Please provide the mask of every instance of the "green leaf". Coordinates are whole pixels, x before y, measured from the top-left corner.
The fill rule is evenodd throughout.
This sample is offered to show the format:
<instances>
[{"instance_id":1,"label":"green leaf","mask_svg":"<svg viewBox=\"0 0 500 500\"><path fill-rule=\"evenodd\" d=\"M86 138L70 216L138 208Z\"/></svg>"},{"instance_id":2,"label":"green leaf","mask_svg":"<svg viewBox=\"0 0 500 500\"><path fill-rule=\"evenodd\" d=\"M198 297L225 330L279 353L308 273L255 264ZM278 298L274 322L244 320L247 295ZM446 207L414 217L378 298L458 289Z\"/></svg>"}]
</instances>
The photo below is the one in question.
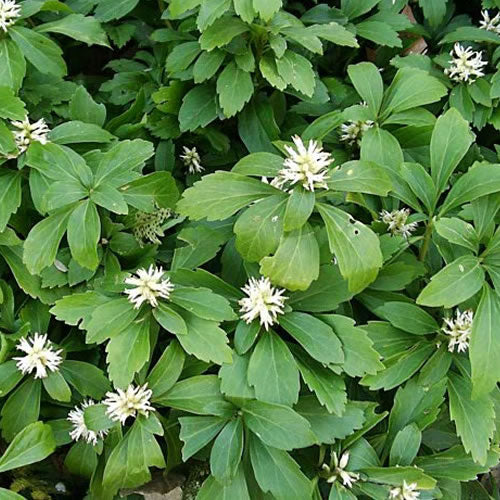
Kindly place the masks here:
<instances>
[{"instance_id":1,"label":"green leaf","mask_svg":"<svg viewBox=\"0 0 500 500\"><path fill-rule=\"evenodd\" d=\"M51 372L47 377L42 379L43 385L49 396L57 401L65 402L69 402L71 399L71 390L64 378L59 371Z\"/></svg>"},{"instance_id":2,"label":"green leaf","mask_svg":"<svg viewBox=\"0 0 500 500\"><path fill-rule=\"evenodd\" d=\"M105 32L97 19L91 16L86 17L81 14L71 14L55 21L42 24L36 27L36 31L40 33L44 33L48 32L59 33L70 37L76 40L84 42L88 45L98 44L109 48L108 40Z\"/></svg>"},{"instance_id":3,"label":"green leaf","mask_svg":"<svg viewBox=\"0 0 500 500\"><path fill-rule=\"evenodd\" d=\"M235 476L232 481L226 484L222 484L216 480L214 476L209 476L204 482L197 495L197 500L211 500L215 499L226 500L236 499L241 500L250 500L250 497L245 477L245 474L242 466L240 466L237 471Z\"/></svg>"},{"instance_id":4,"label":"green leaf","mask_svg":"<svg viewBox=\"0 0 500 500\"><path fill-rule=\"evenodd\" d=\"M245 104L249 101L253 94L254 88L250 74L236 66L235 62L231 62L222 72L217 79L217 93L219 97L219 101L226 117L234 116L237 112L241 111Z\"/></svg>"},{"instance_id":5,"label":"green leaf","mask_svg":"<svg viewBox=\"0 0 500 500\"><path fill-rule=\"evenodd\" d=\"M87 427L95 432L107 430L111 428L115 424L109 417L107 413L108 407L101 403L89 406L84 410L84 422Z\"/></svg>"},{"instance_id":6,"label":"green leaf","mask_svg":"<svg viewBox=\"0 0 500 500\"><path fill-rule=\"evenodd\" d=\"M21 87L26 71L26 62L21 51L13 41L7 38L0 40L0 85L11 88L16 93Z\"/></svg>"},{"instance_id":7,"label":"green leaf","mask_svg":"<svg viewBox=\"0 0 500 500\"><path fill-rule=\"evenodd\" d=\"M196 86L192 89L184 96L178 116L180 128L181 132L189 131L193 131L200 127L205 127L217 118L217 113L216 92L214 87L210 84Z\"/></svg>"},{"instance_id":8,"label":"green leaf","mask_svg":"<svg viewBox=\"0 0 500 500\"><path fill-rule=\"evenodd\" d=\"M177 336L180 343L186 352L193 355L199 359L206 362L213 362L220 365L226 362L231 362L232 358L232 351L228 345L228 340L225 331L218 327L218 323L201 318L184 310L180 312L186 324L187 328L187 334Z\"/></svg>"},{"instance_id":9,"label":"green leaf","mask_svg":"<svg viewBox=\"0 0 500 500\"><path fill-rule=\"evenodd\" d=\"M364 62L348 66L347 72L356 90L362 99L362 100L366 102L373 115L377 116L382 103L383 93L383 81L378 69L373 63Z\"/></svg>"},{"instance_id":10,"label":"green leaf","mask_svg":"<svg viewBox=\"0 0 500 500\"><path fill-rule=\"evenodd\" d=\"M95 16L102 22L108 22L115 19L119 19L123 17L135 8L139 2L139 0L98 0L98 5L95 12Z\"/></svg>"},{"instance_id":11,"label":"green leaf","mask_svg":"<svg viewBox=\"0 0 500 500\"><path fill-rule=\"evenodd\" d=\"M373 482L397 486L401 486L405 480L408 483L416 483L419 489L430 490L436 486L436 480L426 474L420 469L416 467L367 467L359 470L368 476L368 480Z\"/></svg>"},{"instance_id":12,"label":"green leaf","mask_svg":"<svg viewBox=\"0 0 500 500\"><path fill-rule=\"evenodd\" d=\"M313 358L322 363L342 363L344 359L341 343L330 326L315 317L311 315L299 312L291 312L284 315L279 318L279 323Z\"/></svg>"},{"instance_id":13,"label":"green leaf","mask_svg":"<svg viewBox=\"0 0 500 500\"><path fill-rule=\"evenodd\" d=\"M313 95L316 83L311 63L304 57L288 49L281 58L276 60L277 69L279 74L287 84L309 97Z\"/></svg>"},{"instance_id":14,"label":"green leaf","mask_svg":"<svg viewBox=\"0 0 500 500\"><path fill-rule=\"evenodd\" d=\"M405 352L398 356L393 357L385 361L385 370L380 371L373 375L367 375L361 380L361 384L369 386L370 390L377 390L381 389L388 390L398 386L411 377L423 364L429 357L436 347L433 344L423 342L416 344Z\"/></svg>"},{"instance_id":15,"label":"green leaf","mask_svg":"<svg viewBox=\"0 0 500 500\"><path fill-rule=\"evenodd\" d=\"M187 327L185 322L181 315L173 309L162 302L159 302L157 307L153 309L153 315L160 325L166 330L177 335L183 335L187 334Z\"/></svg>"},{"instance_id":16,"label":"green leaf","mask_svg":"<svg viewBox=\"0 0 500 500\"><path fill-rule=\"evenodd\" d=\"M90 200L94 203L114 213L122 215L128 214L128 207L124 197L117 189L105 184L101 184L95 188L94 187L90 193Z\"/></svg>"},{"instance_id":17,"label":"green leaf","mask_svg":"<svg viewBox=\"0 0 500 500\"><path fill-rule=\"evenodd\" d=\"M488 394L495 388L500 377L500 367L498 361L500 355L499 351L500 345L496 338L500 329L500 299L496 291L493 290L485 283L479 305L475 313L472 328L471 339L469 349L469 355L471 363L473 394L474 398L479 397L484 397Z\"/></svg>"},{"instance_id":18,"label":"green leaf","mask_svg":"<svg viewBox=\"0 0 500 500\"><path fill-rule=\"evenodd\" d=\"M474 137L469 128L469 124L455 108L450 108L446 113L438 118L431 139L430 151L431 157L431 175L436 187L438 194L444 191L450 176L467 152L473 141Z\"/></svg>"},{"instance_id":19,"label":"green leaf","mask_svg":"<svg viewBox=\"0 0 500 500\"><path fill-rule=\"evenodd\" d=\"M341 6L342 14L350 20L360 16L368 12L382 0L367 0L361 3L356 0L341 0Z\"/></svg>"},{"instance_id":20,"label":"green leaf","mask_svg":"<svg viewBox=\"0 0 500 500\"><path fill-rule=\"evenodd\" d=\"M485 278L484 272L477 257L467 255L461 257L449 264L431 278L431 282L423 289L417 298L417 303L426 306L442 306L446 308L450 308L468 299L481 289Z\"/></svg>"},{"instance_id":21,"label":"green leaf","mask_svg":"<svg viewBox=\"0 0 500 500\"><path fill-rule=\"evenodd\" d=\"M404 331L418 335L423 335L435 332L439 330L439 326L432 316L428 313L414 304L403 302L395 301L393 302L387 302L382 306L376 309L377 315L387 320L396 327ZM411 317L411 321L407 320Z\"/></svg>"},{"instance_id":22,"label":"green leaf","mask_svg":"<svg viewBox=\"0 0 500 500\"><path fill-rule=\"evenodd\" d=\"M203 51L196 61L193 68L193 78L195 84L201 83L211 78L215 75L225 59L226 54L221 50L215 49L210 52Z\"/></svg>"},{"instance_id":23,"label":"green leaf","mask_svg":"<svg viewBox=\"0 0 500 500\"><path fill-rule=\"evenodd\" d=\"M12 214L15 213L21 204L22 198L22 176L20 172L16 172L4 169L0 173L0 231L4 231Z\"/></svg>"},{"instance_id":24,"label":"green leaf","mask_svg":"<svg viewBox=\"0 0 500 500\"><path fill-rule=\"evenodd\" d=\"M302 499L311 498L312 487L311 483L301 470L299 466L287 452L264 444L256 437L252 436L250 443L250 458L257 483L264 492L269 492L272 496L278 500L283 500L290 499L292 492L296 499Z\"/></svg>"},{"instance_id":25,"label":"green leaf","mask_svg":"<svg viewBox=\"0 0 500 500\"><path fill-rule=\"evenodd\" d=\"M124 184L130 180L130 172L134 170L142 168L144 164L154 153L153 143L139 139L131 140L123 141L115 145L102 156L95 172L95 186L105 183L109 187L118 187Z\"/></svg>"},{"instance_id":26,"label":"green leaf","mask_svg":"<svg viewBox=\"0 0 500 500\"><path fill-rule=\"evenodd\" d=\"M324 114L317 118L310 124L307 127L301 134L303 141L316 140L322 140L331 132L341 125L344 120L343 115L339 110L335 110L328 113Z\"/></svg>"},{"instance_id":27,"label":"green leaf","mask_svg":"<svg viewBox=\"0 0 500 500\"><path fill-rule=\"evenodd\" d=\"M300 187L296 187L288 198L283 220L283 229L286 231L291 231L297 229L299 229L307 222L313 211L315 202L315 197L314 192L303 189Z\"/></svg>"},{"instance_id":28,"label":"green leaf","mask_svg":"<svg viewBox=\"0 0 500 500\"><path fill-rule=\"evenodd\" d=\"M237 418L228 422L215 440L210 456L210 469L213 476L221 483L227 483L236 475L240 463L243 450L243 424L241 418Z\"/></svg>"},{"instance_id":29,"label":"green leaf","mask_svg":"<svg viewBox=\"0 0 500 500\"><path fill-rule=\"evenodd\" d=\"M245 425L263 442L267 445L282 450L307 447L315 443L316 439L310 428L309 422L289 407L254 400L245 402L242 408Z\"/></svg>"},{"instance_id":30,"label":"green leaf","mask_svg":"<svg viewBox=\"0 0 500 500\"><path fill-rule=\"evenodd\" d=\"M9 154L13 154L17 151L17 147L15 142L13 133L7 126L4 122L0 122L0 154L4 156L8 156Z\"/></svg>"},{"instance_id":31,"label":"green leaf","mask_svg":"<svg viewBox=\"0 0 500 500\"><path fill-rule=\"evenodd\" d=\"M25 106L23 102L19 98L15 96L14 92L11 88L2 86L0 88L0 118L6 118L12 120L24 120L26 113Z\"/></svg>"},{"instance_id":32,"label":"green leaf","mask_svg":"<svg viewBox=\"0 0 500 500\"><path fill-rule=\"evenodd\" d=\"M216 21L204 31L199 39L200 45L203 50L210 51L216 48L222 47L228 44L237 36L248 31L249 27L237 17L224 16Z\"/></svg>"},{"instance_id":33,"label":"green leaf","mask_svg":"<svg viewBox=\"0 0 500 500\"><path fill-rule=\"evenodd\" d=\"M149 335L150 325L148 317L144 317L132 322L125 330L110 339L106 346L108 369L109 378L115 386L125 389L132 381L136 373L148 362L150 354L150 344Z\"/></svg>"},{"instance_id":34,"label":"green leaf","mask_svg":"<svg viewBox=\"0 0 500 500\"><path fill-rule=\"evenodd\" d=\"M260 16L264 21L269 21L274 15L282 6L282 0L253 0L253 8Z\"/></svg>"},{"instance_id":35,"label":"green leaf","mask_svg":"<svg viewBox=\"0 0 500 500\"><path fill-rule=\"evenodd\" d=\"M308 31L317 36L338 45L351 47L355 48L359 46L356 39L355 35L350 31L336 22L330 22L323 24L316 24L309 27Z\"/></svg>"},{"instance_id":36,"label":"green leaf","mask_svg":"<svg viewBox=\"0 0 500 500\"><path fill-rule=\"evenodd\" d=\"M174 19L178 17L185 12L189 10L193 9L201 4L203 0L172 0L169 5L170 14Z\"/></svg>"},{"instance_id":37,"label":"green leaf","mask_svg":"<svg viewBox=\"0 0 500 500\"><path fill-rule=\"evenodd\" d=\"M487 394L473 400L471 399L472 387L470 380L456 374L450 373L448 376L448 390L450 410L450 418L455 422L457 433L460 437L466 451L471 454L473 459L481 465L485 465L488 458L488 452L495 429L495 414L493 402Z\"/></svg>"},{"instance_id":38,"label":"green leaf","mask_svg":"<svg viewBox=\"0 0 500 500\"><path fill-rule=\"evenodd\" d=\"M433 28L437 27L441 24L445 17L447 4L447 0L419 0L419 3L424 13L425 18Z\"/></svg>"},{"instance_id":39,"label":"green leaf","mask_svg":"<svg viewBox=\"0 0 500 500\"><path fill-rule=\"evenodd\" d=\"M9 34L29 62L41 73L53 75L57 77L64 77L67 73L67 68L62 55L62 51L59 46L47 37L32 30L21 26L14 26L9 29Z\"/></svg>"},{"instance_id":40,"label":"green leaf","mask_svg":"<svg viewBox=\"0 0 500 500\"><path fill-rule=\"evenodd\" d=\"M448 33L441 39L440 44L449 43L453 43L459 41L468 41L485 42L499 44L500 42L500 38L496 32L488 31L475 26L460 26L450 33ZM431 2L431 0L419 0L422 1ZM441 2L444 0L438 0Z\"/></svg>"},{"instance_id":41,"label":"green leaf","mask_svg":"<svg viewBox=\"0 0 500 500\"><path fill-rule=\"evenodd\" d=\"M317 208L326 225L330 249L337 259L342 276L349 281L349 290L354 293L358 293L375 280L383 261L378 238L368 227L353 219L351 215L335 207L317 203Z\"/></svg>"},{"instance_id":42,"label":"green leaf","mask_svg":"<svg viewBox=\"0 0 500 500\"><path fill-rule=\"evenodd\" d=\"M43 460L53 452L56 446L50 426L40 422L36 422L26 426L22 431L17 434L10 444L5 452L0 458L0 472L4 472L21 467Z\"/></svg>"},{"instance_id":43,"label":"green leaf","mask_svg":"<svg viewBox=\"0 0 500 500\"><path fill-rule=\"evenodd\" d=\"M356 32L358 36L372 41L380 45L384 45L390 47L402 47L402 43L396 30L392 28L389 24L379 21L369 19L356 24Z\"/></svg>"},{"instance_id":44,"label":"green leaf","mask_svg":"<svg viewBox=\"0 0 500 500\"><path fill-rule=\"evenodd\" d=\"M385 367L380 361L380 355L373 347L373 343L368 336L365 330L355 326L354 320L345 316L337 315L320 315L319 318L327 324L331 326L333 330L342 343L342 347L344 354L344 360L342 366L343 370L351 377L361 377L367 374L374 374Z\"/></svg>"},{"instance_id":45,"label":"green leaf","mask_svg":"<svg viewBox=\"0 0 500 500\"><path fill-rule=\"evenodd\" d=\"M197 19L197 25L198 29L202 32L216 20L226 13L230 8L232 3L231 0L213 0L210 2L202 2L199 13Z\"/></svg>"},{"instance_id":46,"label":"green leaf","mask_svg":"<svg viewBox=\"0 0 500 500\"><path fill-rule=\"evenodd\" d=\"M493 165L487 164L473 166L469 171L462 175L453 186L442 205L440 209L440 216L454 208L468 202L487 195L500 191L500 165Z\"/></svg>"},{"instance_id":47,"label":"green leaf","mask_svg":"<svg viewBox=\"0 0 500 500\"><path fill-rule=\"evenodd\" d=\"M233 228L236 238L235 242L236 248L242 257L249 262L258 262L263 258L276 251L278 247L283 230L283 219L287 198L282 195L273 195L257 202L244 211L238 218Z\"/></svg>"},{"instance_id":48,"label":"green leaf","mask_svg":"<svg viewBox=\"0 0 500 500\"><path fill-rule=\"evenodd\" d=\"M390 461L389 459L390 466L410 466L415 458L421 445L422 433L416 424L412 423L401 430L396 435L390 451Z\"/></svg>"},{"instance_id":49,"label":"green leaf","mask_svg":"<svg viewBox=\"0 0 500 500\"><path fill-rule=\"evenodd\" d=\"M175 46L168 56L166 62L166 66L167 72L172 73L180 72L186 70L201 52L200 46L197 41L190 41Z\"/></svg>"},{"instance_id":50,"label":"green leaf","mask_svg":"<svg viewBox=\"0 0 500 500\"><path fill-rule=\"evenodd\" d=\"M249 354L240 355L233 353L232 363L225 363L219 370L218 375L221 381L221 390L226 396L239 398L254 399L255 397L255 392L254 388L250 386L247 377L248 368L250 356Z\"/></svg>"},{"instance_id":51,"label":"green leaf","mask_svg":"<svg viewBox=\"0 0 500 500\"><path fill-rule=\"evenodd\" d=\"M158 404L200 415L213 415L227 417L231 417L235 408L231 403L225 400L220 390L220 381L216 375L199 375L178 382L166 393L164 397L158 400Z\"/></svg>"},{"instance_id":52,"label":"green leaf","mask_svg":"<svg viewBox=\"0 0 500 500\"><path fill-rule=\"evenodd\" d=\"M306 290L314 280L318 279L319 273L319 247L313 229L309 224L305 224L304 226L291 232L285 233L281 236L279 245L273 257L264 257L260 263L260 270L261 274L270 278L273 283L291 290Z\"/></svg>"},{"instance_id":53,"label":"green leaf","mask_svg":"<svg viewBox=\"0 0 500 500\"><path fill-rule=\"evenodd\" d=\"M365 193L383 196L387 196L388 192L392 189L392 183L390 177L386 174L385 170L373 162L362 160L354 160L345 163L338 169L333 172L330 178L327 182L329 189L340 191Z\"/></svg>"},{"instance_id":54,"label":"green leaf","mask_svg":"<svg viewBox=\"0 0 500 500\"><path fill-rule=\"evenodd\" d=\"M1 421L2 435L7 441L11 441L18 432L28 425L38 420L40 408L41 388L41 381L30 377L25 380L9 397L3 405L1 412L2 419Z\"/></svg>"},{"instance_id":55,"label":"green leaf","mask_svg":"<svg viewBox=\"0 0 500 500\"><path fill-rule=\"evenodd\" d=\"M177 381L183 369L185 360L185 354L178 342L173 340L163 352L161 356L147 377L148 386L153 392L153 401L162 397Z\"/></svg>"},{"instance_id":56,"label":"green leaf","mask_svg":"<svg viewBox=\"0 0 500 500\"><path fill-rule=\"evenodd\" d=\"M24 244L24 249L23 260L31 274L36 274L53 263L55 259L59 245L66 230L69 218L74 207L70 205L54 213L34 226L28 235Z\"/></svg>"},{"instance_id":57,"label":"green leaf","mask_svg":"<svg viewBox=\"0 0 500 500\"><path fill-rule=\"evenodd\" d=\"M69 121L59 125L52 130L49 135L51 141L57 144L63 144L94 143L104 143L111 142L115 136L104 130L99 126L92 123L87 123L79 121Z\"/></svg>"},{"instance_id":58,"label":"green leaf","mask_svg":"<svg viewBox=\"0 0 500 500\"><path fill-rule=\"evenodd\" d=\"M214 321L229 321L237 318L228 301L223 297L214 293L210 289L202 288L192 288L176 287L170 295L170 301L197 316L204 319Z\"/></svg>"},{"instance_id":59,"label":"green leaf","mask_svg":"<svg viewBox=\"0 0 500 500\"><path fill-rule=\"evenodd\" d=\"M390 86L385 93L382 108L382 114L385 116L432 103L440 100L443 96L447 94L447 88L438 79L430 75L425 71L414 68L402 68L399 69Z\"/></svg>"},{"instance_id":60,"label":"green leaf","mask_svg":"<svg viewBox=\"0 0 500 500\"><path fill-rule=\"evenodd\" d=\"M226 219L245 206L264 197L280 193L277 189L258 180L230 172L218 171L218 172L204 176L201 181L196 182L194 186L184 191L183 196L177 205L177 211L181 214L189 217L194 220L199 220L205 218L210 221Z\"/></svg>"},{"instance_id":61,"label":"green leaf","mask_svg":"<svg viewBox=\"0 0 500 500\"><path fill-rule=\"evenodd\" d=\"M450 242L464 247L474 252L477 251L479 244L479 239L473 225L454 217L452 218L441 218L437 220L434 226L438 234Z\"/></svg>"},{"instance_id":62,"label":"green leaf","mask_svg":"<svg viewBox=\"0 0 500 500\"><path fill-rule=\"evenodd\" d=\"M111 389L108 379L99 368L89 363L73 360L65 360L61 367L61 372L67 382L71 385L83 396L89 396L97 400L101 399L107 391Z\"/></svg>"},{"instance_id":63,"label":"green leaf","mask_svg":"<svg viewBox=\"0 0 500 500\"><path fill-rule=\"evenodd\" d=\"M285 342L272 331L263 333L250 358L248 369L248 383L255 388L256 397L261 401L291 406L297 402L300 386L298 369L293 357Z\"/></svg>"},{"instance_id":64,"label":"green leaf","mask_svg":"<svg viewBox=\"0 0 500 500\"><path fill-rule=\"evenodd\" d=\"M209 443L220 431L225 425L227 420L220 417L202 416L188 417L180 417L179 420L181 427L179 437L184 443L182 450L182 458L185 462L192 456Z\"/></svg>"},{"instance_id":65,"label":"green leaf","mask_svg":"<svg viewBox=\"0 0 500 500\"><path fill-rule=\"evenodd\" d=\"M16 365L16 361L12 360L8 360L0 364L0 397L4 397L20 382L23 377L23 373L19 370Z\"/></svg>"},{"instance_id":66,"label":"green leaf","mask_svg":"<svg viewBox=\"0 0 500 500\"><path fill-rule=\"evenodd\" d=\"M83 86L79 86L75 92L70 102L70 118L75 121L78 121L96 125L102 127L106 118L106 109L105 105L96 103L92 97Z\"/></svg>"},{"instance_id":67,"label":"green leaf","mask_svg":"<svg viewBox=\"0 0 500 500\"><path fill-rule=\"evenodd\" d=\"M99 263L99 257L97 252L98 244L101 234L101 222L95 205L89 200L85 200L79 204L71 214L68 221L67 234L68 243L73 257L80 265L94 271Z\"/></svg>"}]
</instances>

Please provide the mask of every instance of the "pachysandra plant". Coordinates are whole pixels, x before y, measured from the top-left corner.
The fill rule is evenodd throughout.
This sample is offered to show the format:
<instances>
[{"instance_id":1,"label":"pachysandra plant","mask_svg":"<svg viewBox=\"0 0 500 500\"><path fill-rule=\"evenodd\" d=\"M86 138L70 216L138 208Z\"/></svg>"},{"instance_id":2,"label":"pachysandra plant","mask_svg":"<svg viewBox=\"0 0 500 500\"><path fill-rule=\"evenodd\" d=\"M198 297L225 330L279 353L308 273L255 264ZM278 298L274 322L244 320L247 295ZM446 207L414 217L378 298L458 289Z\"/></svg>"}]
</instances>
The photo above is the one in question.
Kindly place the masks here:
<instances>
[{"instance_id":1,"label":"pachysandra plant","mask_svg":"<svg viewBox=\"0 0 500 500\"><path fill-rule=\"evenodd\" d=\"M277 0L108 0L55 2L0 0L0 498L89 498L99 500L168 494L178 485L185 499L409 500L498 498L498 488L491 470L500 463L500 336L500 91L500 4L494 0L464 3L457 0L351 0L288 2Z\"/></svg>"}]
</instances>

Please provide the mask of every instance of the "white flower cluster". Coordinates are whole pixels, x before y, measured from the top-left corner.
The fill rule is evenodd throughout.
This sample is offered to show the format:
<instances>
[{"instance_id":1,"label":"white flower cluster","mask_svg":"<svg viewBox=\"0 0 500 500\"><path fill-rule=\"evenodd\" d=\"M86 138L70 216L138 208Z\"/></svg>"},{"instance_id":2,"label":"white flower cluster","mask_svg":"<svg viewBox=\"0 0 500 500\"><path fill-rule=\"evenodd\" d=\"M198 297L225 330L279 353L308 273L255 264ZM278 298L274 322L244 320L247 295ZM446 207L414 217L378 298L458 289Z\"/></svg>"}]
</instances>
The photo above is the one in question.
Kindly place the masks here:
<instances>
[{"instance_id":1,"label":"white flower cluster","mask_svg":"<svg viewBox=\"0 0 500 500\"><path fill-rule=\"evenodd\" d=\"M404 238L408 238L411 234L418 226L417 222L406 223L410 213L409 209L401 209L399 210L394 210L390 212L386 210L382 210L380 214L380 220L389 226L388 228L392 235L400 235L404 237Z\"/></svg>"},{"instance_id":2,"label":"white flower cluster","mask_svg":"<svg viewBox=\"0 0 500 500\"><path fill-rule=\"evenodd\" d=\"M96 432L88 429L84 419L84 413L85 409L96 404L93 400L90 399L83 402L81 406L77 406L72 410L68 414L67 420L73 424L73 429L70 433L71 438L75 441L77 441L81 438L91 444L96 445L98 441L104 439L107 434L105 430Z\"/></svg>"},{"instance_id":3,"label":"white flower cluster","mask_svg":"<svg viewBox=\"0 0 500 500\"><path fill-rule=\"evenodd\" d=\"M443 332L450 337L448 345L448 351L453 352L456 346L458 352L464 352L468 349L470 337L472 329L473 319L473 311L469 310L462 312L457 308L455 319L451 318L444 318L445 325L441 328Z\"/></svg>"},{"instance_id":4,"label":"white flower cluster","mask_svg":"<svg viewBox=\"0 0 500 500\"><path fill-rule=\"evenodd\" d=\"M482 13L483 20L480 23L480 28L489 31L500 34L500 13L498 13L492 18L490 18L490 13L485 9Z\"/></svg>"},{"instance_id":5,"label":"white flower cluster","mask_svg":"<svg viewBox=\"0 0 500 500\"><path fill-rule=\"evenodd\" d=\"M39 142L42 144L48 144L48 134L50 131L44 119L43 118L31 124L27 116L23 121L11 121L12 126L19 130L13 131L14 138L19 154L24 153L32 142Z\"/></svg>"},{"instance_id":6,"label":"white flower cluster","mask_svg":"<svg viewBox=\"0 0 500 500\"><path fill-rule=\"evenodd\" d=\"M184 154L180 156L185 165L188 167L188 171L190 174L201 173L204 169L201 164L201 159L199 154L195 146L191 149L184 146L183 149Z\"/></svg>"},{"instance_id":7,"label":"white flower cluster","mask_svg":"<svg viewBox=\"0 0 500 500\"><path fill-rule=\"evenodd\" d=\"M328 483L332 483L340 478L344 486L348 488L351 488L355 482L359 480L360 476L358 473L350 472L345 470L348 464L349 460L349 452L345 452L341 457L340 462L337 455L334 451L332 455L333 459L333 471L331 466L323 463L322 468L328 476L327 481Z\"/></svg>"},{"instance_id":8,"label":"white flower cluster","mask_svg":"<svg viewBox=\"0 0 500 500\"><path fill-rule=\"evenodd\" d=\"M158 297L163 298L168 300L175 286L171 282L170 278L162 279L164 273L162 267L158 268L151 265L148 270L141 268L136 271L136 277L133 276L125 279L125 284L132 285L136 288L127 289L123 292L128 296L129 301L134 304L135 309L140 307L146 300L153 307L158 306Z\"/></svg>"},{"instance_id":9,"label":"white flower cluster","mask_svg":"<svg viewBox=\"0 0 500 500\"><path fill-rule=\"evenodd\" d=\"M453 80L459 82L466 82L469 84L473 83L478 78L484 76L482 68L488 64L488 61L483 61L481 52L477 51L473 51L470 47L465 48L457 42L450 53L452 58L449 62L451 66L443 71L443 72Z\"/></svg>"},{"instance_id":10,"label":"white flower cluster","mask_svg":"<svg viewBox=\"0 0 500 500\"><path fill-rule=\"evenodd\" d=\"M404 486L391 489L389 495L389 499L398 500L417 500L420 498L420 494L417 489L417 483L412 483L408 484L405 480L402 485Z\"/></svg>"},{"instance_id":11,"label":"white flower cluster","mask_svg":"<svg viewBox=\"0 0 500 500\"><path fill-rule=\"evenodd\" d=\"M363 134L368 130L373 127L375 121L369 120L361 121L355 121L351 120L341 125L341 130L342 134L340 138L341 141L346 142L350 145L360 144Z\"/></svg>"},{"instance_id":12,"label":"white flower cluster","mask_svg":"<svg viewBox=\"0 0 500 500\"><path fill-rule=\"evenodd\" d=\"M284 302L288 297L283 297L284 289L273 288L269 279L270 278L262 277L260 279L250 278L248 282L241 290L249 296L238 301L241 307L240 312L244 313L241 317L246 323L250 323L258 317L260 321L260 324L264 326L267 331L276 321L278 314L283 314Z\"/></svg>"},{"instance_id":13,"label":"white flower cluster","mask_svg":"<svg viewBox=\"0 0 500 500\"><path fill-rule=\"evenodd\" d=\"M6 32L10 26L12 26L21 15L21 6L13 0L0 0L0 29Z\"/></svg>"},{"instance_id":14,"label":"white flower cluster","mask_svg":"<svg viewBox=\"0 0 500 500\"><path fill-rule=\"evenodd\" d=\"M172 209L156 207L155 212L149 213L138 211L135 215L134 227L132 229L134 236L141 246L148 242L155 244L161 244L161 240L158 238L164 236L162 228L163 223L172 215Z\"/></svg>"},{"instance_id":15,"label":"white flower cluster","mask_svg":"<svg viewBox=\"0 0 500 500\"><path fill-rule=\"evenodd\" d=\"M16 347L18 350L22 351L27 355L13 358L17 362L16 367L24 374L29 374L36 370L34 379L41 378L46 378L48 375L48 370L55 372L59 370L59 366L63 359L60 355L63 349L53 350L52 344L47 338L47 334L43 335L35 332L34 337L22 337Z\"/></svg>"},{"instance_id":16,"label":"white flower cluster","mask_svg":"<svg viewBox=\"0 0 500 500\"><path fill-rule=\"evenodd\" d=\"M271 184L281 189L300 183L306 190L313 191L319 188L328 189L326 182L329 176L328 166L334 161L330 154L323 151L316 141L310 140L308 144L307 149L299 135L292 137L296 149L290 146L285 146L288 156L284 161L282 170L280 170L276 178Z\"/></svg>"},{"instance_id":17,"label":"white flower cluster","mask_svg":"<svg viewBox=\"0 0 500 500\"><path fill-rule=\"evenodd\" d=\"M112 421L119 421L123 426L128 417L136 417L138 413L147 417L150 411L156 411L151 405L150 401L152 394L152 390L147 388L147 383L142 386L133 386L131 383L125 391L118 388L116 392L106 392L106 398L102 403L107 406L106 413Z\"/></svg>"}]
</instances>

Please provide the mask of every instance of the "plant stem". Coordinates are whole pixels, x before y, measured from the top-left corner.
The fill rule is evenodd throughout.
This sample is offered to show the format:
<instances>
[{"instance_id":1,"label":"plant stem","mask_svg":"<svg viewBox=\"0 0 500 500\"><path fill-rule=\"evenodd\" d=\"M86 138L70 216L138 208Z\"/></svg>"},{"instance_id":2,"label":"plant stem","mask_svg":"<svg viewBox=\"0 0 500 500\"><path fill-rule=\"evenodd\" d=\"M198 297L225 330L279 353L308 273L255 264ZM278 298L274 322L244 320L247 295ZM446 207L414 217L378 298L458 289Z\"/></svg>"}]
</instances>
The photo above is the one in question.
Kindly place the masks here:
<instances>
[{"instance_id":1,"label":"plant stem","mask_svg":"<svg viewBox=\"0 0 500 500\"><path fill-rule=\"evenodd\" d=\"M424 237L423 243L420 249L419 258L420 261L424 261L425 258L429 248L432 233L433 227L433 221L434 220L430 219L427 225Z\"/></svg>"}]
</instances>

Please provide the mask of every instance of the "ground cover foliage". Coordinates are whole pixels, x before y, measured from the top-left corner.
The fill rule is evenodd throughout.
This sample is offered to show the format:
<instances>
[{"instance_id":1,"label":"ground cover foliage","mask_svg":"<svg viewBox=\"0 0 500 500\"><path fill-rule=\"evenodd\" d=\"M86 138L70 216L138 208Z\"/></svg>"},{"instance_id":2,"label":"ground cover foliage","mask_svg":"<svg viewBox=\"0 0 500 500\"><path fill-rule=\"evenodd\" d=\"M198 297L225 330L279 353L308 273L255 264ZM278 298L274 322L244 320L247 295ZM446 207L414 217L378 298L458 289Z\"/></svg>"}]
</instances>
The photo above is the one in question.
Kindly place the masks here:
<instances>
[{"instance_id":1,"label":"ground cover foliage","mask_svg":"<svg viewBox=\"0 0 500 500\"><path fill-rule=\"evenodd\" d=\"M500 25L500 0L351 0L298 2L275 0L0 0L0 499L147 498L180 487L185 499L401 499L498 499L493 468L499 463L500 297L500 163L496 143L500 136Z\"/></svg>"}]
</instances>

